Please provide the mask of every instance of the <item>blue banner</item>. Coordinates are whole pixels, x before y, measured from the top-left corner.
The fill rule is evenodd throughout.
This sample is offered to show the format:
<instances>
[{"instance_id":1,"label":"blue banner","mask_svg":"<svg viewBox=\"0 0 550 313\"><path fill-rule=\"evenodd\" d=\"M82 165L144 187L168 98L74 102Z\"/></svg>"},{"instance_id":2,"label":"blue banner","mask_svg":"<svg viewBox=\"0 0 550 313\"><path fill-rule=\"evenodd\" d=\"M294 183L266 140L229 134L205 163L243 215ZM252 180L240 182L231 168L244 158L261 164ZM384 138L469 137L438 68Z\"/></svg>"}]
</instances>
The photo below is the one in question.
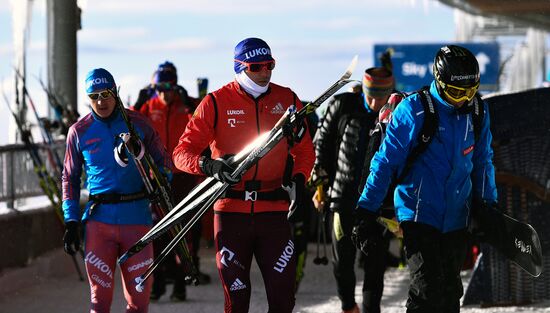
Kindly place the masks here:
<instances>
[{"instance_id":1,"label":"blue banner","mask_svg":"<svg viewBox=\"0 0 550 313\"><path fill-rule=\"evenodd\" d=\"M481 79L480 84L480 90L485 91L492 91L498 89L498 81L500 62L499 44L495 42L490 43L452 43L430 44L378 44L374 45L374 58L376 66L380 66L380 55L390 48L393 49L392 59L394 76L396 80L396 89L402 91L411 92L431 83L433 79L433 72L432 68L435 55L442 46L449 44L454 44L462 46L470 50L477 58L480 68Z\"/></svg>"}]
</instances>

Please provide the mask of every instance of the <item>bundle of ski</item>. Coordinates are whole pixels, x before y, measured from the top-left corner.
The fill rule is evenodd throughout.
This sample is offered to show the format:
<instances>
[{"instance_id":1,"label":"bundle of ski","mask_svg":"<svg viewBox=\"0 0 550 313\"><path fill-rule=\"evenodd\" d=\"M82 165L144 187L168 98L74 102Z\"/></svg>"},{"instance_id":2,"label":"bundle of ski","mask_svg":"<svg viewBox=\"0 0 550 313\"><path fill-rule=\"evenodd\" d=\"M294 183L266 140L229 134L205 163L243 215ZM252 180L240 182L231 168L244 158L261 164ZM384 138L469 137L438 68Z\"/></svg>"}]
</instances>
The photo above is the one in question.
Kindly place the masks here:
<instances>
[{"instance_id":1,"label":"bundle of ski","mask_svg":"<svg viewBox=\"0 0 550 313\"><path fill-rule=\"evenodd\" d=\"M58 154L55 150L55 143L50 129L47 128L44 123L44 120L39 117L38 112L30 95L24 83L22 88L24 95L29 102L30 105L38 124L40 128L43 141L47 146L47 151L49 160L55 172L56 176L60 176L63 169L63 164ZM24 81L22 74L16 69L15 70L16 76Z\"/></svg>"},{"instance_id":2,"label":"bundle of ski","mask_svg":"<svg viewBox=\"0 0 550 313\"><path fill-rule=\"evenodd\" d=\"M147 151L133 125L119 96L111 91L113 97L115 98L117 107L129 131L128 135L123 137L123 141L127 152L131 155L138 170L151 200L153 208L158 217L163 219L173 208L169 185L164 175L161 174L152 157ZM174 246L177 246L176 254L180 261L188 263L190 270L190 276L186 277L186 280L191 280L193 284L198 284L198 271L194 265L187 244L183 238L176 242ZM146 150L141 158L136 155L133 147L140 146ZM180 228L176 227L169 232L169 236L172 240L176 235Z\"/></svg>"},{"instance_id":3,"label":"bundle of ski","mask_svg":"<svg viewBox=\"0 0 550 313\"><path fill-rule=\"evenodd\" d=\"M42 89L46 94L50 105L55 113L57 121L60 127L60 132L64 135L66 135L70 126L75 123L78 119L78 113L73 111L71 107L62 105L55 93L50 90L44 83L42 79L38 79Z\"/></svg>"},{"instance_id":4,"label":"bundle of ski","mask_svg":"<svg viewBox=\"0 0 550 313\"><path fill-rule=\"evenodd\" d=\"M10 106L9 101L5 93L3 93L3 97L7 106L15 121L23 142L31 157L35 173L37 174L39 180L39 184L45 195L47 196L51 203L58 221L64 229L64 220L61 207L62 199L61 192L56 181L48 172L40 154L37 146L32 136L30 129L26 128L24 124ZM72 260L80 280L84 280L83 276L77 261L74 255L71 255ZM83 256L82 249L79 253Z\"/></svg>"},{"instance_id":5,"label":"bundle of ski","mask_svg":"<svg viewBox=\"0 0 550 313\"><path fill-rule=\"evenodd\" d=\"M156 238L173 227L176 223L182 219L184 214L194 209L199 205L202 205L196 213L187 223L172 242L170 242L153 263L149 267L147 272L141 277L144 281L155 269L175 246L178 240L181 240L189 230L200 218L227 189L229 185L209 178L196 188L168 215L162 220L149 232L132 247L119 259L119 263L123 262ZM357 62L357 56L356 56L342 77L330 87L319 97L315 100L307 104L300 110L296 112L288 110L271 131L261 136L252 144L235 156L230 162L235 169L231 176L234 178L241 177L244 173L275 147L284 137L286 130L294 128L306 115L311 113L338 90L350 81L350 77Z\"/></svg>"}]
</instances>

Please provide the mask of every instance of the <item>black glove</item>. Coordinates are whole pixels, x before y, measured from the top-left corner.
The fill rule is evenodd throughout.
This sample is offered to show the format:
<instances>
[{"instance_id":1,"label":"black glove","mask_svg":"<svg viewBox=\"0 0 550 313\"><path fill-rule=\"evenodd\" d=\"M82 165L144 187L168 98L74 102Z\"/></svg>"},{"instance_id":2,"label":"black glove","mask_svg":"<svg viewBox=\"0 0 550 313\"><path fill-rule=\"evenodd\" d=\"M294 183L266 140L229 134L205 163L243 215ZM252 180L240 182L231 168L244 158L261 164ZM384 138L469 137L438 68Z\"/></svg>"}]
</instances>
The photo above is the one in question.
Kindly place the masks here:
<instances>
[{"instance_id":1,"label":"black glove","mask_svg":"<svg viewBox=\"0 0 550 313\"><path fill-rule=\"evenodd\" d=\"M359 206L356 210L356 223L352 230L351 239L357 249L361 250L366 255L378 246L381 245L383 240L381 227L377 221L378 215Z\"/></svg>"},{"instance_id":2,"label":"black glove","mask_svg":"<svg viewBox=\"0 0 550 313\"><path fill-rule=\"evenodd\" d=\"M289 212L287 218L291 223L295 223L304 221L305 217L305 209L302 200L304 196L305 188L305 178L303 174L296 174L291 180L289 185L283 185L282 188L288 192L290 201Z\"/></svg>"},{"instance_id":3,"label":"black glove","mask_svg":"<svg viewBox=\"0 0 550 313\"><path fill-rule=\"evenodd\" d=\"M226 161L233 155L227 155L222 158L219 158L214 160L209 158L205 156L201 157L199 162L199 166L203 172L203 173L216 179L222 182L232 185L239 183L241 177L232 178L231 175L234 170Z\"/></svg>"},{"instance_id":4,"label":"black glove","mask_svg":"<svg viewBox=\"0 0 550 313\"><path fill-rule=\"evenodd\" d=\"M490 203L483 201L474 200L472 205L473 207L471 216L472 218L469 228L470 232L480 241L490 243L499 242L500 238L495 237L495 235L501 233L497 229L500 227L506 227L503 225L499 225L496 221L500 220L496 217L500 214L497 208L497 204L492 202Z\"/></svg>"},{"instance_id":5,"label":"black glove","mask_svg":"<svg viewBox=\"0 0 550 313\"><path fill-rule=\"evenodd\" d=\"M65 224L65 232L63 237L64 247L65 252L70 255L74 255L78 251L80 250L80 242L79 227L79 223L75 221L70 221Z\"/></svg>"}]
</instances>

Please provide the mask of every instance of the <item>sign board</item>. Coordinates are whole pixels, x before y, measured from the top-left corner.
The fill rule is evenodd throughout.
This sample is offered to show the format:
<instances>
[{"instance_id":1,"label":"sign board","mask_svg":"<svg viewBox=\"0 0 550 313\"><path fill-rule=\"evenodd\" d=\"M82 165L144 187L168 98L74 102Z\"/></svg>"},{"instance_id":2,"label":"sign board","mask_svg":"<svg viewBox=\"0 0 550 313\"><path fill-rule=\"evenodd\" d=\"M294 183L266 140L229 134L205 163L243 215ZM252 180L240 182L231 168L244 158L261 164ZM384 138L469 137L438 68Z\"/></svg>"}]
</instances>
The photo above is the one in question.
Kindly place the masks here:
<instances>
[{"instance_id":1,"label":"sign board","mask_svg":"<svg viewBox=\"0 0 550 313\"><path fill-rule=\"evenodd\" d=\"M495 42L489 43L451 43L429 44L376 44L374 47L374 54L375 66L381 66L380 57L383 52L390 48L394 51L392 57L394 75L396 82L396 89L402 91L411 92L431 83L433 79L433 72L432 68L435 55L440 48L445 45L452 44L463 46L472 52L476 57L479 64L481 77L480 80L480 90L485 91L493 91L498 89L498 84L500 61L499 44Z\"/></svg>"}]
</instances>

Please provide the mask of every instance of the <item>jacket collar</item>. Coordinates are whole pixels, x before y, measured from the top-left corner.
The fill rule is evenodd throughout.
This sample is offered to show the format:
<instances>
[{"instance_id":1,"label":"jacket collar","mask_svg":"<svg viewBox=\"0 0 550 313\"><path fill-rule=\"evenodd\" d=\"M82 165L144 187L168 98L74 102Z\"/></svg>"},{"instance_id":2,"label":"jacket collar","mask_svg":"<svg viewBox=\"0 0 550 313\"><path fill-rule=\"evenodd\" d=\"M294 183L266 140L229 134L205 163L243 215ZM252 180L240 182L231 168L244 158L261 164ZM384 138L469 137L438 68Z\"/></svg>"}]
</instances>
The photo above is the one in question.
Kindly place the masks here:
<instances>
[{"instance_id":1,"label":"jacket collar","mask_svg":"<svg viewBox=\"0 0 550 313\"><path fill-rule=\"evenodd\" d=\"M271 87L272 84L271 81L266 92L263 93L256 98L255 98L244 89L237 81L238 80L234 80L233 83L238 93L245 95L252 99L254 101L259 100L264 97L271 93L272 88Z\"/></svg>"},{"instance_id":2,"label":"jacket collar","mask_svg":"<svg viewBox=\"0 0 550 313\"><path fill-rule=\"evenodd\" d=\"M96 114L93 109L91 111L93 118L97 121L104 123L109 123L119 118L120 116L119 110L118 107L115 107L115 108L109 117L105 118L103 118Z\"/></svg>"}]
</instances>

